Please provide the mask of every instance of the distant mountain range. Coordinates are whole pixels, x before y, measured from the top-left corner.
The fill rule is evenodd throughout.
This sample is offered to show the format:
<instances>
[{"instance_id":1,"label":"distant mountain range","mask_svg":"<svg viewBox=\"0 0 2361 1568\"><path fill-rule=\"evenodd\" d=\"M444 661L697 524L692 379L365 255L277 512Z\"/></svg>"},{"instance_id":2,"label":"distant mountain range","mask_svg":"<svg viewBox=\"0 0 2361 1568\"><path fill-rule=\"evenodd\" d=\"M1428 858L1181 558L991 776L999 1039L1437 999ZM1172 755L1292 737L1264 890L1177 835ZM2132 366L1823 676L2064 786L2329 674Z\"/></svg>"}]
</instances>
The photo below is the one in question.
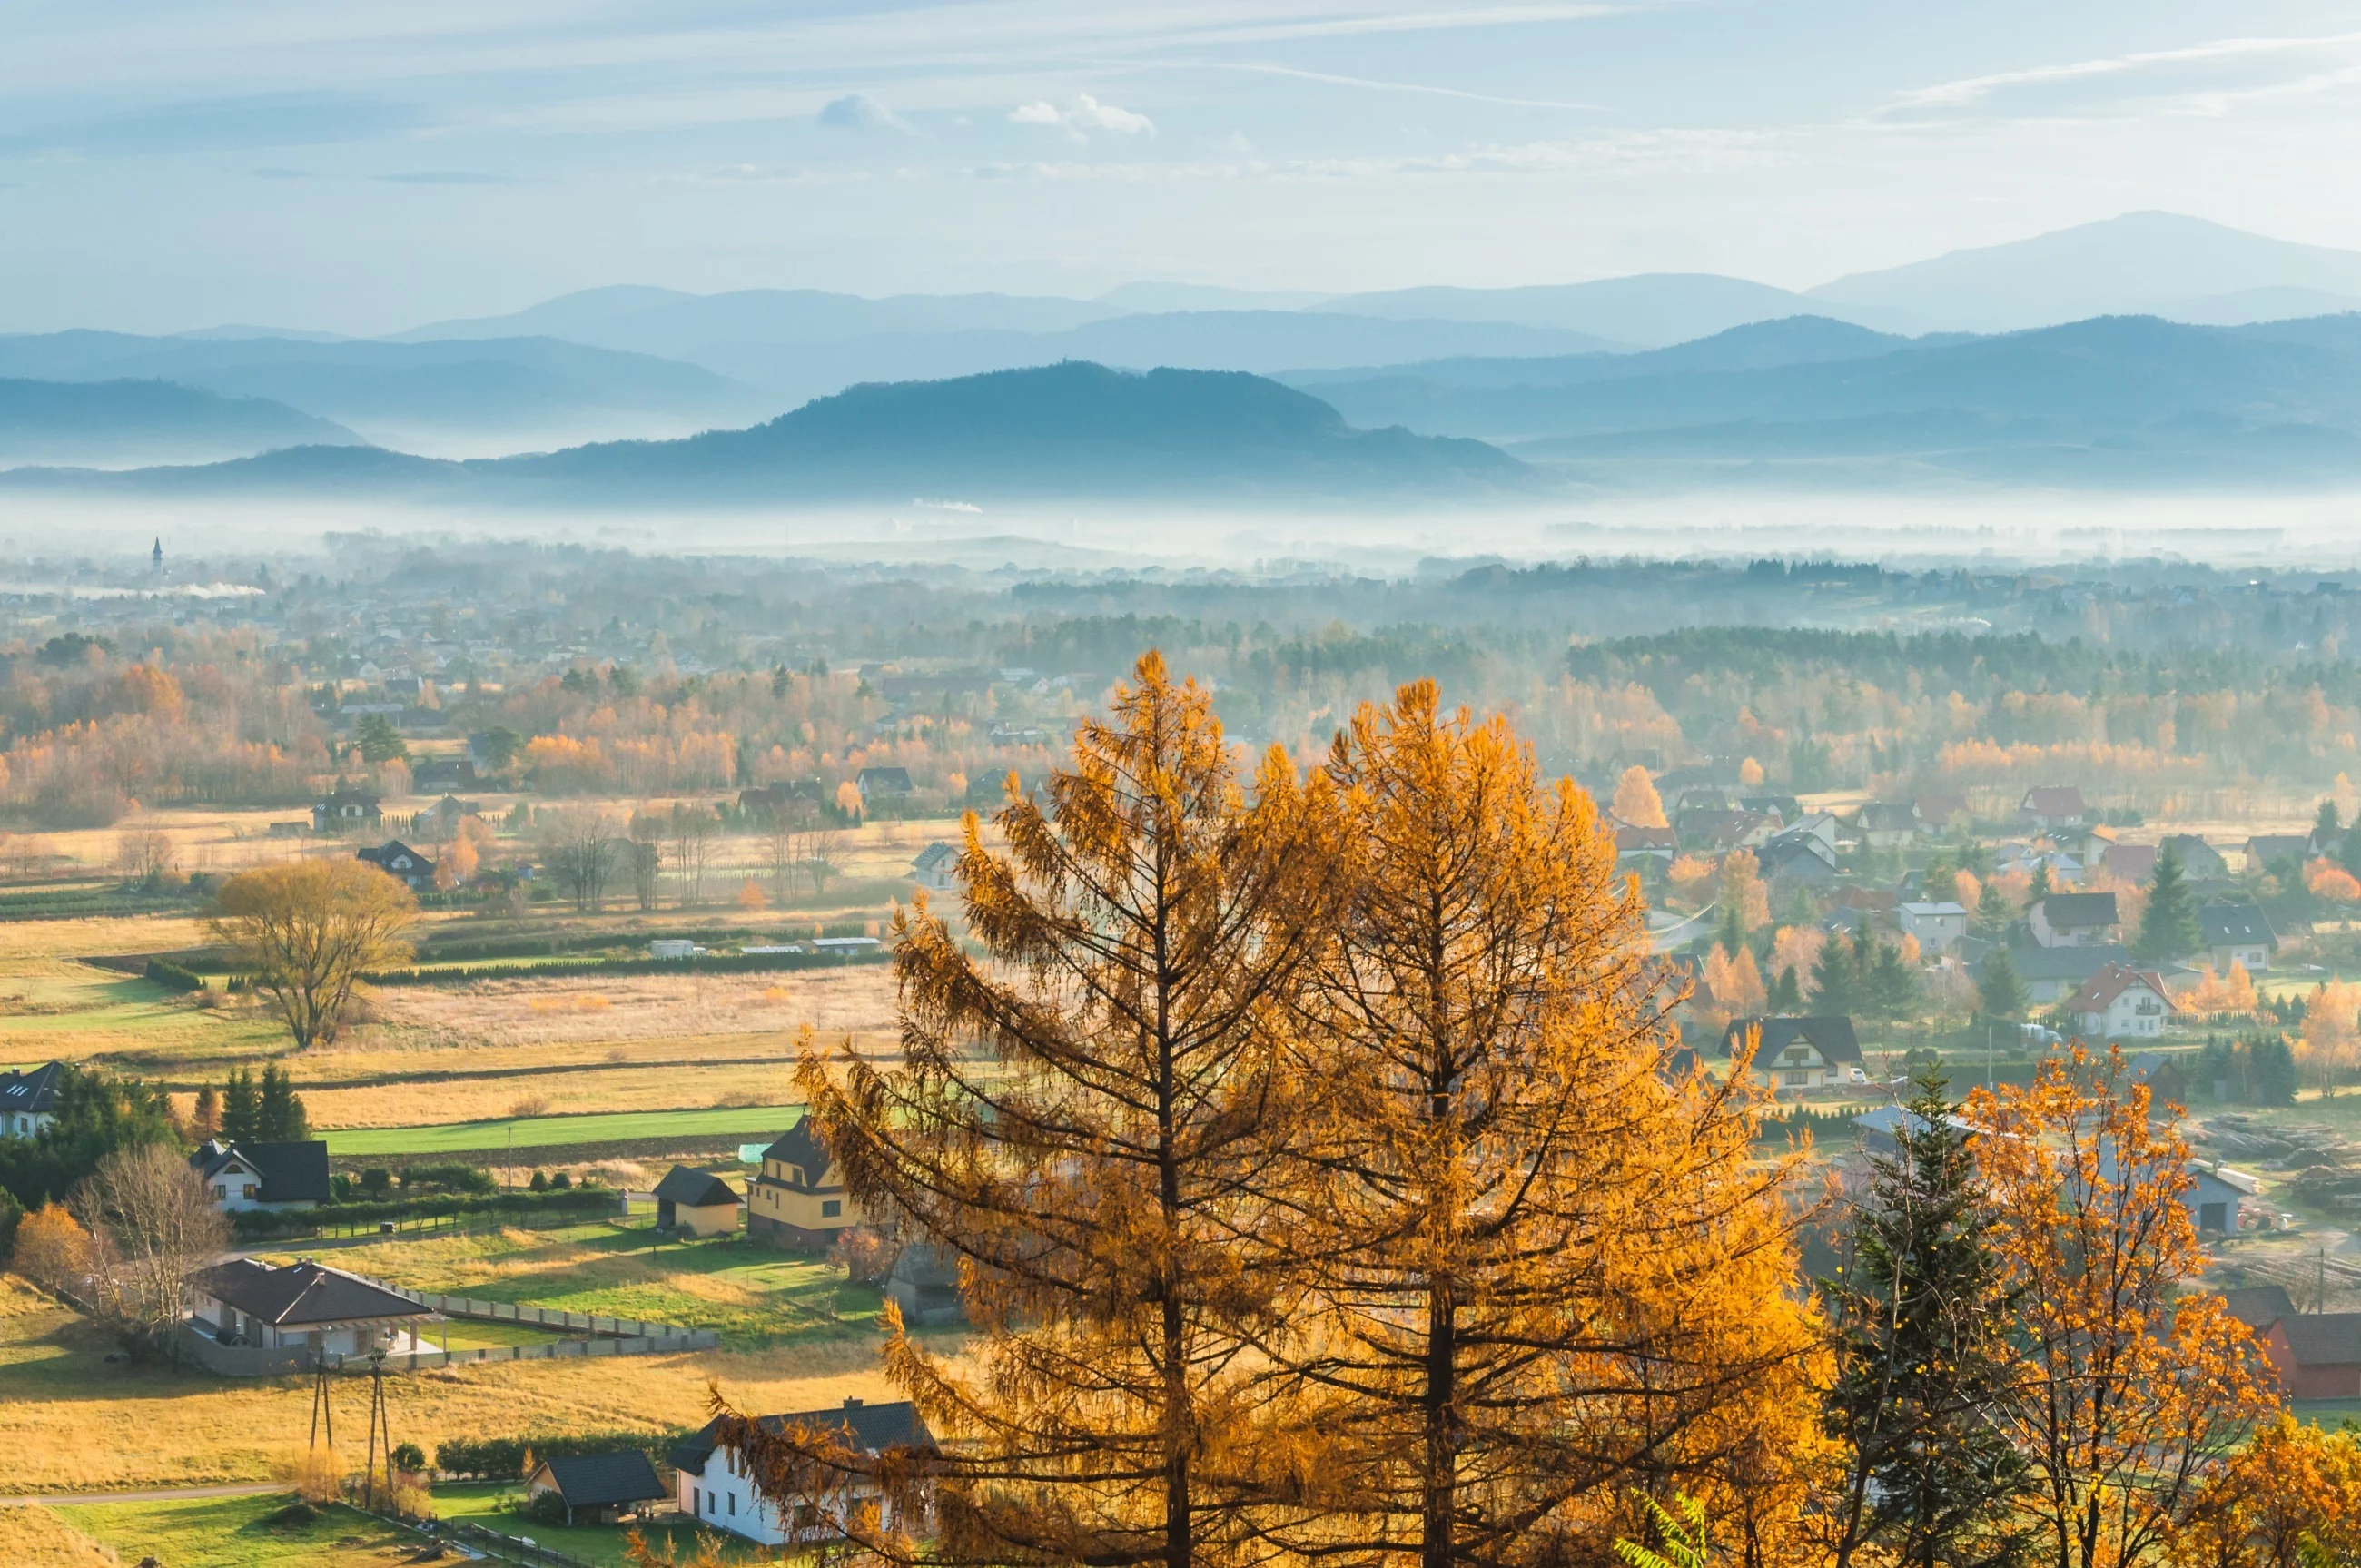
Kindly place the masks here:
<instances>
[{"instance_id":1,"label":"distant mountain range","mask_svg":"<svg viewBox=\"0 0 2361 1568\"><path fill-rule=\"evenodd\" d=\"M0 337L0 375L62 381L159 378L231 397L269 399L347 425L378 444L496 454L602 434L679 433L764 417L780 405L754 389L697 366L541 336L412 344L214 334L156 338L89 330ZM159 451L148 462L174 456Z\"/></svg>"},{"instance_id":2,"label":"distant mountain range","mask_svg":"<svg viewBox=\"0 0 2361 1568\"><path fill-rule=\"evenodd\" d=\"M266 399L226 397L203 389L153 380L117 379L77 384L0 378L0 467L33 461L106 467L154 462L206 463L276 446L357 444L361 438L341 425Z\"/></svg>"},{"instance_id":3,"label":"distant mountain range","mask_svg":"<svg viewBox=\"0 0 2361 1568\"><path fill-rule=\"evenodd\" d=\"M1916 469L1983 478L2096 483L2314 483L2361 478L2361 314L2234 327L2195 327L2148 317L2111 317L1998 336L1900 339L1811 318L1739 328L1702 342L1649 354L1534 362L1487 362L1386 367L1357 380L1329 374L1301 378L1350 420L1491 440L1532 461L1565 466L1599 483L1686 483L1736 477L1808 483L1892 478L1898 457Z\"/></svg>"},{"instance_id":4,"label":"distant mountain range","mask_svg":"<svg viewBox=\"0 0 2361 1568\"><path fill-rule=\"evenodd\" d=\"M9 488L184 497L294 495L558 505L786 506L862 500L908 503L915 495L980 503L1045 498L1345 500L1532 489L1537 480L1527 466L1479 442L1349 428L1326 403L1268 379L1241 373L1159 369L1141 376L1079 362L942 381L859 387L752 428L672 441L598 444L540 455L455 463L372 449L307 446L208 466L157 467L112 476L61 469L19 469L0 478Z\"/></svg>"},{"instance_id":5,"label":"distant mountain range","mask_svg":"<svg viewBox=\"0 0 2361 1568\"><path fill-rule=\"evenodd\" d=\"M474 459L741 430L850 388L937 381L1064 364L1254 373L1331 401L1352 424L1514 444L1528 456L1618 482L1681 483L1698 474L1778 469L1784 446L1824 466L1860 444L1884 460L1940 451L1958 471L2004 472L2033 452L2113 452L2104 471L2169 470L2195 450L2222 473L2303 476L2344 462L2333 442L2248 462L2264 429L2356 430L2339 387L2356 370L2338 313L2361 309L2361 254L2283 242L2170 214L2143 213L1792 291L1720 275L1668 273L1515 289L1420 288L1350 295L1140 281L1088 300L994 293L872 298L807 290L751 290L707 296L635 285L584 290L503 316L434 323L381 341L244 325L159 338L87 331L0 337L0 377L53 383L170 382L181 390L62 397L52 411L20 390L0 465L177 466L303 444L371 443L431 458ZM197 397L266 405L235 411Z\"/></svg>"}]
</instances>

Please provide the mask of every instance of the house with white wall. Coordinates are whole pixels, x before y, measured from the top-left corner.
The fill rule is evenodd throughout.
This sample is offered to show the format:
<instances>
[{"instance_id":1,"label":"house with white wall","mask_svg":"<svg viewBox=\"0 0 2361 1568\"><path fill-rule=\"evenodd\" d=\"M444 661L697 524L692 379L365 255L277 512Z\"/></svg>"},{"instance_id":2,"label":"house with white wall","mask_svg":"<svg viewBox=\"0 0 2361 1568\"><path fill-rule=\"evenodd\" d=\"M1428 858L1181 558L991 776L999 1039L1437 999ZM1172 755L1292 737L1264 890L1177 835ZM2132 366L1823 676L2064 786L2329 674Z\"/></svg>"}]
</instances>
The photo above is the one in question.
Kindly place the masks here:
<instances>
[{"instance_id":1,"label":"house with white wall","mask_svg":"<svg viewBox=\"0 0 2361 1568\"><path fill-rule=\"evenodd\" d=\"M31 1137L54 1121L59 1091L65 1063L53 1061L34 1069L13 1070L0 1075L0 1137Z\"/></svg>"},{"instance_id":2,"label":"house with white wall","mask_svg":"<svg viewBox=\"0 0 2361 1568\"><path fill-rule=\"evenodd\" d=\"M214 1205L224 1212L305 1209L331 1201L328 1147L324 1140L246 1143L213 1139L191 1155L189 1163L204 1184Z\"/></svg>"},{"instance_id":3,"label":"house with white wall","mask_svg":"<svg viewBox=\"0 0 2361 1568\"><path fill-rule=\"evenodd\" d=\"M2093 1040L2158 1037L2176 1010L2159 973L2123 964L2109 964L2095 975L2064 1005L2081 1033Z\"/></svg>"},{"instance_id":4,"label":"house with white wall","mask_svg":"<svg viewBox=\"0 0 2361 1568\"><path fill-rule=\"evenodd\" d=\"M240 1258L192 1275L190 1327L225 1344L305 1350L316 1355L365 1356L377 1347L402 1353L430 1348L419 1341L417 1328L434 1316L427 1308L365 1278L308 1260L279 1268L250 1258Z\"/></svg>"},{"instance_id":5,"label":"house with white wall","mask_svg":"<svg viewBox=\"0 0 2361 1568\"><path fill-rule=\"evenodd\" d=\"M764 1545L811 1544L840 1540L848 1519L860 1518L864 1526L922 1535L929 1524L922 1507L918 1517L906 1516L873 1477L875 1462L893 1451L928 1451L934 1442L912 1402L872 1403L848 1398L840 1408L761 1417L758 1423L766 1432L796 1434L804 1445L831 1453L839 1463L812 1467L829 1478L807 1497L768 1499L755 1492L738 1450L719 1441L719 1419L671 1450L678 1508L701 1527L722 1530Z\"/></svg>"}]
</instances>

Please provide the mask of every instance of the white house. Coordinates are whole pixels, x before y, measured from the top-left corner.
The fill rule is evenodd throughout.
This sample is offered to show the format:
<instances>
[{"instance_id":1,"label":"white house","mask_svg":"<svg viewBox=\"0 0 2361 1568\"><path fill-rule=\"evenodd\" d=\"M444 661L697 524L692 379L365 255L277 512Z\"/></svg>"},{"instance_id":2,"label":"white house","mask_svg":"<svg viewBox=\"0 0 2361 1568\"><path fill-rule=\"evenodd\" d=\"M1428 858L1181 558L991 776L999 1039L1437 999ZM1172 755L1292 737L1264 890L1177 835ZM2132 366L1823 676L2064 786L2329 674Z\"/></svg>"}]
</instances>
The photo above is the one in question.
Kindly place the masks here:
<instances>
[{"instance_id":1,"label":"white house","mask_svg":"<svg viewBox=\"0 0 2361 1568\"><path fill-rule=\"evenodd\" d=\"M331 1201L327 1145L324 1140L260 1143L232 1143L214 1138L191 1155L190 1161L217 1208L225 1212L304 1209Z\"/></svg>"},{"instance_id":2,"label":"white house","mask_svg":"<svg viewBox=\"0 0 2361 1568\"><path fill-rule=\"evenodd\" d=\"M2197 918L2212 966L2216 975L2227 975L2233 963L2243 967L2250 975L2268 970L2279 939L2263 911L2253 904L2223 904L2201 905Z\"/></svg>"},{"instance_id":3,"label":"white house","mask_svg":"<svg viewBox=\"0 0 2361 1568\"><path fill-rule=\"evenodd\" d=\"M2113 893L2052 894L2036 903L2027 914L2027 926L2037 944L2046 948L2105 946L2119 942L2121 934L2116 897Z\"/></svg>"},{"instance_id":4,"label":"white house","mask_svg":"<svg viewBox=\"0 0 2361 1568\"><path fill-rule=\"evenodd\" d=\"M2145 1038L2158 1036L2175 1010L2161 976L2152 970L2142 970L2125 964L2109 964L2091 979L2065 1005L2082 1035L2098 1039Z\"/></svg>"},{"instance_id":5,"label":"white house","mask_svg":"<svg viewBox=\"0 0 2361 1568\"><path fill-rule=\"evenodd\" d=\"M912 861L912 877L920 886L936 891L949 891L958 887L957 866L960 851L955 846L944 841L928 843Z\"/></svg>"},{"instance_id":6,"label":"white house","mask_svg":"<svg viewBox=\"0 0 2361 1568\"><path fill-rule=\"evenodd\" d=\"M750 1484L736 1449L717 1441L718 1419L673 1449L668 1458L676 1471L676 1507L700 1526L723 1530L765 1545L816 1543L840 1538L842 1519L860 1513L878 1526L919 1535L928 1521L893 1510L864 1470L881 1455L895 1450L928 1451L933 1439L911 1402L871 1405L859 1398L847 1398L841 1408L758 1418L763 1430L779 1434L796 1430L807 1444L825 1444L841 1456L842 1467L818 1496L778 1501L760 1497Z\"/></svg>"},{"instance_id":7,"label":"white house","mask_svg":"<svg viewBox=\"0 0 2361 1568\"><path fill-rule=\"evenodd\" d=\"M1839 1016L1746 1018L1732 1021L1725 1036L1724 1055L1733 1055L1749 1029L1761 1031L1752 1061L1755 1069L1773 1079L1779 1088L1803 1090L1837 1086L1850 1081L1864 1062L1850 1017Z\"/></svg>"},{"instance_id":8,"label":"white house","mask_svg":"<svg viewBox=\"0 0 2361 1568\"><path fill-rule=\"evenodd\" d=\"M53 1061L28 1070L12 1070L0 1075L0 1136L31 1137L54 1121L59 1085L64 1070L64 1063Z\"/></svg>"},{"instance_id":9,"label":"white house","mask_svg":"<svg viewBox=\"0 0 2361 1568\"><path fill-rule=\"evenodd\" d=\"M1901 931L1916 938L1923 952L1931 956L1947 951L1965 936L1970 915L1963 905L1954 901L1904 903L1896 907Z\"/></svg>"},{"instance_id":10,"label":"white house","mask_svg":"<svg viewBox=\"0 0 2361 1568\"><path fill-rule=\"evenodd\" d=\"M424 1306L359 1277L307 1260L278 1268L250 1258L239 1258L191 1276L192 1328L223 1343L278 1349L306 1349L316 1354L363 1355L380 1346L398 1352L423 1350L416 1328L434 1315Z\"/></svg>"},{"instance_id":11,"label":"white house","mask_svg":"<svg viewBox=\"0 0 2361 1568\"><path fill-rule=\"evenodd\" d=\"M1914 803L1872 801L1861 806L1854 825L1862 843L1872 849L1894 848L1907 845L1916 838L1921 827Z\"/></svg>"}]
</instances>

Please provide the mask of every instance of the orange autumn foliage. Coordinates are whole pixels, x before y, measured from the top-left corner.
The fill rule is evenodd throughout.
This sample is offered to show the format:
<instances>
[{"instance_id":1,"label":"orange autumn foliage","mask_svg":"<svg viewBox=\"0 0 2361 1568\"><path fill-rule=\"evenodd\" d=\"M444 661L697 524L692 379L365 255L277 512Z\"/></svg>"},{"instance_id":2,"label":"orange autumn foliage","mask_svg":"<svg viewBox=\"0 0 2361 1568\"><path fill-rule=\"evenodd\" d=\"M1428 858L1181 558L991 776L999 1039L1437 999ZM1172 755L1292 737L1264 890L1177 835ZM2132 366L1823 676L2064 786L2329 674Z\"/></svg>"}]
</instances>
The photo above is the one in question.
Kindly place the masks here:
<instances>
[{"instance_id":1,"label":"orange autumn foliage","mask_svg":"<svg viewBox=\"0 0 2361 1568\"><path fill-rule=\"evenodd\" d=\"M2361 901L2361 881L2339 865L2324 859L2314 859L2304 868L2305 885L2313 896L2331 903L2348 904Z\"/></svg>"},{"instance_id":2,"label":"orange autumn foliage","mask_svg":"<svg viewBox=\"0 0 2361 1568\"><path fill-rule=\"evenodd\" d=\"M2218 975L2210 966L2205 970L2203 980L2182 998L2182 1005L2189 1010L2202 1014L2251 1014L2257 1006L2257 994L2250 975L2242 964L2234 960L2226 976Z\"/></svg>"},{"instance_id":3,"label":"orange autumn foliage","mask_svg":"<svg viewBox=\"0 0 2361 1568\"><path fill-rule=\"evenodd\" d=\"M1742 948L1734 959L1718 946L1708 954L1702 967L1701 980L1705 997L1698 999L1698 1012L1717 1030L1735 1018L1761 1015L1767 1008L1767 991L1752 951Z\"/></svg>"},{"instance_id":4,"label":"orange autumn foliage","mask_svg":"<svg viewBox=\"0 0 2361 1568\"><path fill-rule=\"evenodd\" d=\"M1618 819L1630 826L1656 828L1666 828L1668 823L1661 799L1646 769L1635 764L1625 771L1619 780L1611 809Z\"/></svg>"},{"instance_id":5,"label":"orange autumn foliage","mask_svg":"<svg viewBox=\"0 0 2361 1568\"><path fill-rule=\"evenodd\" d=\"M1996 1412L2028 1466L2026 1508L2039 1523L2059 1568L2114 1568L2159 1557L2209 1471L2235 1453L2255 1423L2278 1413L2278 1382L2249 1330L2229 1315L2220 1296L2181 1291L2207 1265L2185 1197L2194 1183L2176 1111L2153 1104L2147 1086L2131 1081L2120 1050L2097 1058L2078 1046L2070 1058L2045 1060L2033 1085L1971 1090L1964 1114L1986 1133L1972 1144L1978 1171L2000 1220L1994 1244L2017 1292L2018 1398Z\"/></svg>"}]
</instances>

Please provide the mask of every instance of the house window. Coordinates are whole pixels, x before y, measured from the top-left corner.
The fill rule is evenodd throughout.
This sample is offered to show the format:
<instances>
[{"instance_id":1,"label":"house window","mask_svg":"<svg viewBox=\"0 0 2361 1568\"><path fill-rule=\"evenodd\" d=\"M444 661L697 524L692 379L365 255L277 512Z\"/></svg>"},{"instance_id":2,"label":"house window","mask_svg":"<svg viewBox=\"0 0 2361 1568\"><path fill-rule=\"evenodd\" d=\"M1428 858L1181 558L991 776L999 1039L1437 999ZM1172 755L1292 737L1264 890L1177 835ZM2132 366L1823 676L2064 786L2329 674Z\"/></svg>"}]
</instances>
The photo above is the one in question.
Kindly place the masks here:
<instances>
[{"instance_id":1,"label":"house window","mask_svg":"<svg viewBox=\"0 0 2361 1568\"><path fill-rule=\"evenodd\" d=\"M225 1201L227 1197L227 1189L225 1183L214 1183L212 1189L214 1198L217 1201Z\"/></svg>"},{"instance_id":2,"label":"house window","mask_svg":"<svg viewBox=\"0 0 2361 1568\"><path fill-rule=\"evenodd\" d=\"M727 1510L730 1516L735 1517L736 1509L735 1506L736 1498L734 1491L727 1497Z\"/></svg>"},{"instance_id":3,"label":"house window","mask_svg":"<svg viewBox=\"0 0 2361 1568\"><path fill-rule=\"evenodd\" d=\"M254 1183L247 1183L242 1186L242 1198L250 1201L255 1199L257 1189Z\"/></svg>"},{"instance_id":4,"label":"house window","mask_svg":"<svg viewBox=\"0 0 2361 1568\"><path fill-rule=\"evenodd\" d=\"M840 1217L841 1213L841 1201L830 1200L821 1202L821 1213L823 1218L833 1218Z\"/></svg>"}]
</instances>

